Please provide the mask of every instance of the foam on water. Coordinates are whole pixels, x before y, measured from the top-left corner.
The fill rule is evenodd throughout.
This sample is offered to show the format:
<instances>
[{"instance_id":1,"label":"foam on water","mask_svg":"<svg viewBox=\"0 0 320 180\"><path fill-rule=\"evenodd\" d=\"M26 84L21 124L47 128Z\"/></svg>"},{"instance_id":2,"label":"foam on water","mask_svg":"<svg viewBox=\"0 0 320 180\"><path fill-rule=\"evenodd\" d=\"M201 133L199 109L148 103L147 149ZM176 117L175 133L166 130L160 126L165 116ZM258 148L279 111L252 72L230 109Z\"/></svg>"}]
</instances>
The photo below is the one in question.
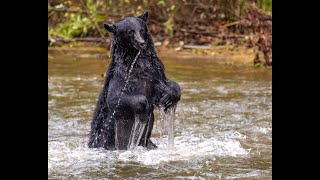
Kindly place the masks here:
<instances>
[{"instance_id":1,"label":"foam on water","mask_svg":"<svg viewBox=\"0 0 320 180\"><path fill-rule=\"evenodd\" d=\"M141 148L136 151L128 151L120 154L119 159L127 161L130 160L135 160L143 164L148 165L154 165L159 164L163 162L176 161L191 161L195 158L210 156L245 156L249 154L248 150L242 148L239 141L233 140L221 141L214 138L206 139L201 142L197 139L191 143L187 143L187 142L183 140L183 137L176 137L175 149L168 149L165 144L161 145L158 150L151 150L149 151ZM134 156L135 158L131 158Z\"/></svg>"},{"instance_id":2,"label":"foam on water","mask_svg":"<svg viewBox=\"0 0 320 180\"><path fill-rule=\"evenodd\" d=\"M158 165L162 163L173 161L192 161L192 160L210 156L211 160L217 157L241 157L249 155L249 150L243 148L237 138L242 137L240 136L229 137L225 136L225 138L219 137L204 138L195 137L177 136L175 139L175 147L172 149L168 149L168 144L167 137L161 139L157 138L154 139L159 149L151 150L147 150L146 148L139 146L134 149L125 151L109 151L102 149L91 149L87 148L85 139L77 143L73 140L62 142L54 141L48 142L49 149L48 152L48 166L49 174L53 171L55 171L59 169L65 171L74 169L76 167L80 173L82 169L95 168L107 162L109 165L116 164L122 161L138 163L142 165ZM86 167L81 167L83 163Z\"/></svg>"}]
</instances>

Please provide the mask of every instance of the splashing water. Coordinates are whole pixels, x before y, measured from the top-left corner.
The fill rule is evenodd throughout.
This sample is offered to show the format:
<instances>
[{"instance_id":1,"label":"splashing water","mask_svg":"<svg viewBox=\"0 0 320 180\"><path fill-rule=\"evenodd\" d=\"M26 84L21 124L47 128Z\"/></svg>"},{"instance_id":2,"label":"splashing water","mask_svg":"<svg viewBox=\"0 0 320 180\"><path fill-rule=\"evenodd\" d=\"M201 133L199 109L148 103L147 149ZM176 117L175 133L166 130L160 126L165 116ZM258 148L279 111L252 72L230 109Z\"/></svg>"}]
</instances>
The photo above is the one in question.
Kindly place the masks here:
<instances>
[{"instance_id":1,"label":"splashing water","mask_svg":"<svg viewBox=\"0 0 320 180\"><path fill-rule=\"evenodd\" d=\"M129 140L128 147L129 150L133 150L134 148L138 146L142 136L144 129L146 125L146 123L142 123L136 115L135 117L135 121L133 126L132 127L132 128Z\"/></svg>"},{"instance_id":2,"label":"splashing water","mask_svg":"<svg viewBox=\"0 0 320 180\"><path fill-rule=\"evenodd\" d=\"M157 123L157 129L159 132L160 136L159 141L162 141L162 139L165 133L165 113L163 108L162 107L156 112L159 112L159 119Z\"/></svg>"},{"instance_id":3,"label":"splashing water","mask_svg":"<svg viewBox=\"0 0 320 180\"><path fill-rule=\"evenodd\" d=\"M120 104L121 98L123 94L124 93L130 78L131 73L133 69L135 63L138 58L138 57L140 54L141 50L140 49L135 58L129 67L129 71L125 78L125 84L121 91L117 104L109 120L110 123L112 119L113 118L117 108L118 108ZM116 120L115 125L115 144L117 149L119 149L119 142L117 136L118 127L118 123Z\"/></svg>"},{"instance_id":4,"label":"splashing water","mask_svg":"<svg viewBox=\"0 0 320 180\"><path fill-rule=\"evenodd\" d=\"M174 150L174 124L176 107L178 106L174 105L167 110L167 112L165 112L163 107L160 107L159 112L159 119L157 125L157 131L159 131L160 135L159 141L162 141L162 137L163 138L165 133L167 133L168 141L168 148L172 150L173 148Z\"/></svg>"},{"instance_id":5,"label":"splashing water","mask_svg":"<svg viewBox=\"0 0 320 180\"><path fill-rule=\"evenodd\" d=\"M173 149L174 147L174 121L175 117L176 105L175 105L169 109L168 108L168 112L165 114L165 118L166 120L168 125L167 130L168 128L168 147L169 149Z\"/></svg>"}]
</instances>

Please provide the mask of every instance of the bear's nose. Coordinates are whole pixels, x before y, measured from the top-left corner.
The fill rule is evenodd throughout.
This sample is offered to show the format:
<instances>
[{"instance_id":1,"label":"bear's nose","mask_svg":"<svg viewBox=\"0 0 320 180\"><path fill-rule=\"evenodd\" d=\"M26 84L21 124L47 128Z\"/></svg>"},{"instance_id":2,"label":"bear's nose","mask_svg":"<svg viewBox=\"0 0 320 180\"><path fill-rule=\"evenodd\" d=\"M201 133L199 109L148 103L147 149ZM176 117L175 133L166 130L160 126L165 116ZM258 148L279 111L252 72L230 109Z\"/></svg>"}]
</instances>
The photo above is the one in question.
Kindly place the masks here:
<instances>
[{"instance_id":1,"label":"bear's nose","mask_svg":"<svg viewBox=\"0 0 320 180\"><path fill-rule=\"evenodd\" d=\"M139 42L140 47L144 47L145 46L145 42L141 42L140 44Z\"/></svg>"}]
</instances>

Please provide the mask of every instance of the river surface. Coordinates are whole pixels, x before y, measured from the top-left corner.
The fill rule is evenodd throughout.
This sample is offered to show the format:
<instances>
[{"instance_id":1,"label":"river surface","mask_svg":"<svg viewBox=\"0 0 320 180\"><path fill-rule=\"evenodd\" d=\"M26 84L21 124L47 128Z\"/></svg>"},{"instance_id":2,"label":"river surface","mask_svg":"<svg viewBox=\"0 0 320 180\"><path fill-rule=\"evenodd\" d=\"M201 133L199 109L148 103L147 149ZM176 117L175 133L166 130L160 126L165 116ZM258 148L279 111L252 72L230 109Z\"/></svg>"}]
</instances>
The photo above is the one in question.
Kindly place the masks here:
<instances>
[{"instance_id":1,"label":"river surface","mask_svg":"<svg viewBox=\"0 0 320 180\"><path fill-rule=\"evenodd\" d=\"M103 85L103 75L110 61L99 58L74 58L49 53L48 64L48 179L272 179L272 69L262 68L255 68L250 64L228 64L219 61L197 58L186 58L170 57L162 58L169 78L179 83L182 93L181 99L176 109L174 125L174 148L169 150L165 124L159 123L159 112L156 112L156 120L152 137L153 142L160 148L153 150L148 150L138 147L130 151L109 151L102 149L88 149L87 144L91 118L99 93Z\"/></svg>"}]
</instances>

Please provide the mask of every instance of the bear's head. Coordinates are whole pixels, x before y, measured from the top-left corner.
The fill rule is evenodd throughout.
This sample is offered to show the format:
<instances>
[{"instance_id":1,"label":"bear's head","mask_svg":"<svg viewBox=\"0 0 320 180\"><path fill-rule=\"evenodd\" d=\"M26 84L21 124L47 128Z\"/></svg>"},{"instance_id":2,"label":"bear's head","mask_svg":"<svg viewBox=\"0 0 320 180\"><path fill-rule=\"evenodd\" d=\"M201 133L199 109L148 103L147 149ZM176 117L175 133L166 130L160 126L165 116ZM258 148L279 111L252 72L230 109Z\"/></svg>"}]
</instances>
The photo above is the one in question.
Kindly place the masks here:
<instances>
[{"instance_id":1,"label":"bear's head","mask_svg":"<svg viewBox=\"0 0 320 180\"><path fill-rule=\"evenodd\" d=\"M147 40L147 24L148 12L145 10L142 14L136 17L127 17L115 24L109 24L105 23L104 26L108 31L112 33L116 41L120 41L122 44L127 46L128 47L132 47L138 50L146 48Z\"/></svg>"}]
</instances>

